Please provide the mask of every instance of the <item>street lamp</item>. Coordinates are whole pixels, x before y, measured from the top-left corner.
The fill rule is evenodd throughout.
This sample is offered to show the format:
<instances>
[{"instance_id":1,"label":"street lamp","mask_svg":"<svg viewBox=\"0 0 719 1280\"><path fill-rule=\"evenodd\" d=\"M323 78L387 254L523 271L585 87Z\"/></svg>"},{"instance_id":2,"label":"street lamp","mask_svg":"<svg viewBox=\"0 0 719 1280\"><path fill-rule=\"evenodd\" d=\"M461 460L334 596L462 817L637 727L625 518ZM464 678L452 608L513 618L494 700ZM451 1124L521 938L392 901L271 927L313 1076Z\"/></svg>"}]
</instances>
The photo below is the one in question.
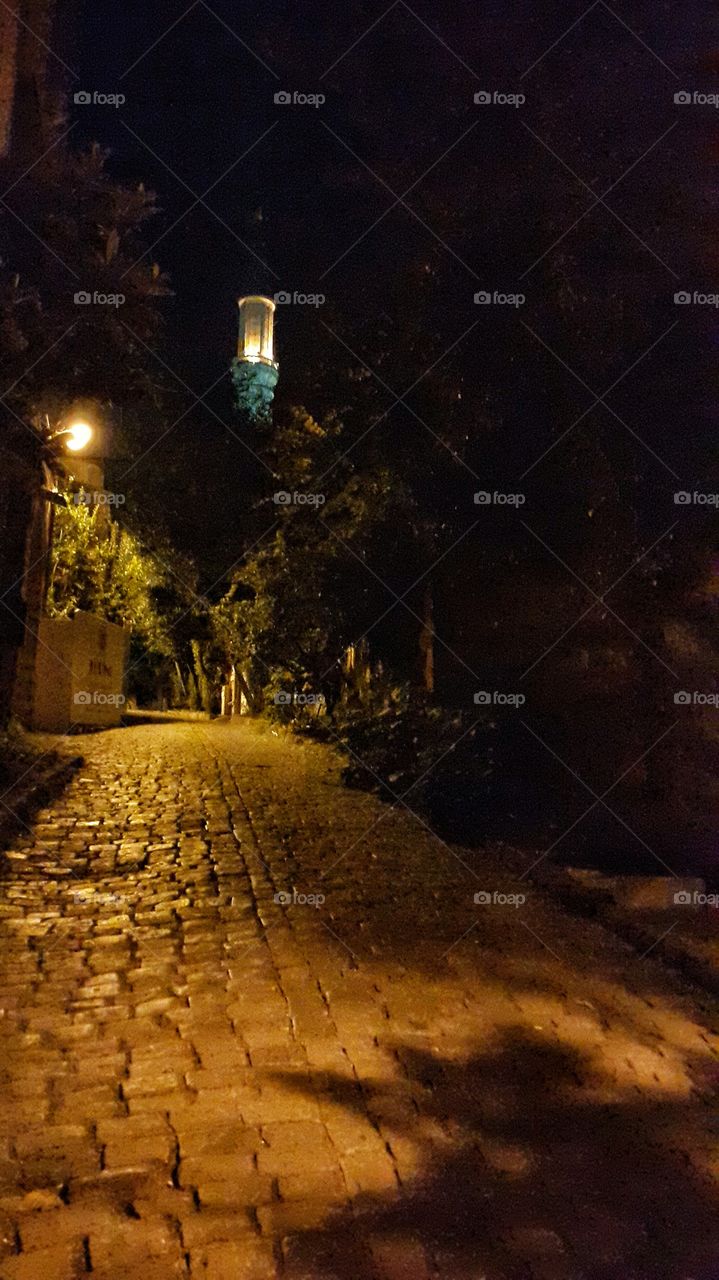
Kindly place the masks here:
<instances>
[{"instance_id":1,"label":"street lamp","mask_svg":"<svg viewBox=\"0 0 719 1280\"><path fill-rule=\"evenodd\" d=\"M46 422L48 430L46 437L47 442L50 443L62 437L66 437L65 447L72 452L77 452L85 448L95 436L95 429L85 419L73 419L69 424L54 431L50 431L49 418L46 414Z\"/></svg>"},{"instance_id":2,"label":"street lamp","mask_svg":"<svg viewBox=\"0 0 719 1280\"><path fill-rule=\"evenodd\" d=\"M56 421L57 425L52 429L50 417L45 413L45 442L51 446L55 469L91 491L101 491L104 487L104 469L101 460L107 451L104 424L99 407L90 402L78 402Z\"/></svg>"},{"instance_id":3,"label":"street lamp","mask_svg":"<svg viewBox=\"0 0 719 1280\"><path fill-rule=\"evenodd\" d=\"M90 424L83 420L76 420L61 433L67 436L65 443L66 448L72 452L78 452L87 446L92 439L94 434L93 428Z\"/></svg>"}]
</instances>

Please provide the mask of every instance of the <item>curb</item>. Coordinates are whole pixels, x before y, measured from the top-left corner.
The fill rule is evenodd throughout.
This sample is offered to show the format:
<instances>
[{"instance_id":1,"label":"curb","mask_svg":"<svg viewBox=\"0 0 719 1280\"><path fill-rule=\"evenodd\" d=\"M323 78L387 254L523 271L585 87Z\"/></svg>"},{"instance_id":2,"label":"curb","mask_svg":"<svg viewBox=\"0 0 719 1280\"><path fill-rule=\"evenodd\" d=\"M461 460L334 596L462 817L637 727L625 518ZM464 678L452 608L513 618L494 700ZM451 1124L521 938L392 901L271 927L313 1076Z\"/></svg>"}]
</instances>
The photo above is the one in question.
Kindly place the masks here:
<instances>
[{"instance_id":1,"label":"curb","mask_svg":"<svg viewBox=\"0 0 719 1280\"><path fill-rule=\"evenodd\" d=\"M650 953L694 984L701 987L713 995L719 996L719 968L696 953L679 937L663 932L665 922L661 921L661 928L655 931L650 922L630 917L616 905L610 892L599 887L593 891L582 885L557 865L535 871L530 879L573 913L591 918L612 932L637 950L641 948L640 959Z\"/></svg>"}]
</instances>

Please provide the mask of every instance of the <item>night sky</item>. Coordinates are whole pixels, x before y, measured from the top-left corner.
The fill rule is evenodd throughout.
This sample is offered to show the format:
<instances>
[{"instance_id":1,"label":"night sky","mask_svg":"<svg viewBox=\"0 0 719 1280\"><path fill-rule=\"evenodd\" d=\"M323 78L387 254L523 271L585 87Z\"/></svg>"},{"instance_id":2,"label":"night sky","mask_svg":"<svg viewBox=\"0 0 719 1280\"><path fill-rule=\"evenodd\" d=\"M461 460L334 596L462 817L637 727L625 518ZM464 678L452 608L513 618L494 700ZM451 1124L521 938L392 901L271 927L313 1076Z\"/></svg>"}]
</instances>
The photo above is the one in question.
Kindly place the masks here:
<instances>
[{"instance_id":1,"label":"night sky","mask_svg":"<svg viewBox=\"0 0 719 1280\"><path fill-rule=\"evenodd\" d=\"M239 294L281 290L325 294L322 308L287 306L277 313L280 395L322 409L321 370L333 363L340 382L365 362L381 375L377 404L385 407L434 361L440 361L467 413L467 434L488 413L506 438L507 483L636 360L638 370L619 384L611 402L650 448L605 415L596 430L610 431L621 469L636 476L648 512L678 474L687 486L709 468L715 422L707 373L713 351L715 318L695 307L678 318L672 295L680 288L709 288L714 265L708 237L715 213L706 173L716 114L711 107L676 107L676 90L713 87L708 11L701 5L633 4L616 11L606 5L455 3L445 5L286 3L154 3L97 1L80 9L68 39L68 58L79 74L72 87L127 95L122 108L70 106L76 137L110 147L112 172L126 182L142 180L158 193L161 214L147 231L153 255L170 274L176 296L165 304L167 339L162 358L197 395L219 380L207 400L224 421L231 412L229 379L221 379L234 351ZM210 414L191 413L166 444L204 464L217 450L242 485L243 452ZM524 291L522 314L476 308L473 294L482 288ZM474 104L479 89L526 95L522 107ZM323 106L274 104L279 90L326 94ZM176 382L178 416L190 401ZM611 187L606 206L587 207Z\"/></svg>"}]
</instances>

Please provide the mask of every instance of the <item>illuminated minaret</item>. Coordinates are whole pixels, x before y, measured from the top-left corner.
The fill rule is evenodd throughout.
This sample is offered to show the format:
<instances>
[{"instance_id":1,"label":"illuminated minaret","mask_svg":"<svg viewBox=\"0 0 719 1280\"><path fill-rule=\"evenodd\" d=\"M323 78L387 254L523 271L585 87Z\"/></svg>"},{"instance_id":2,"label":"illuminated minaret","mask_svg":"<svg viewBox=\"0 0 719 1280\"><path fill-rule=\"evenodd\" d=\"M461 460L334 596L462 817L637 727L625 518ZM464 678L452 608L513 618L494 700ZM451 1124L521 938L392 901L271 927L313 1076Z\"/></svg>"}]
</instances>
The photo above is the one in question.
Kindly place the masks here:
<instances>
[{"instance_id":1,"label":"illuminated minaret","mask_svg":"<svg viewBox=\"0 0 719 1280\"><path fill-rule=\"evenodd\" d=\"M232 363L232 374L237 404L240 411L252 419L259 421L269 419L273 397L278 378L278 365L274 358L274 318L275 304L270 298L259 295L252 295L239 299L239 329L238 352Z\"/></svg>"}]
</instances>

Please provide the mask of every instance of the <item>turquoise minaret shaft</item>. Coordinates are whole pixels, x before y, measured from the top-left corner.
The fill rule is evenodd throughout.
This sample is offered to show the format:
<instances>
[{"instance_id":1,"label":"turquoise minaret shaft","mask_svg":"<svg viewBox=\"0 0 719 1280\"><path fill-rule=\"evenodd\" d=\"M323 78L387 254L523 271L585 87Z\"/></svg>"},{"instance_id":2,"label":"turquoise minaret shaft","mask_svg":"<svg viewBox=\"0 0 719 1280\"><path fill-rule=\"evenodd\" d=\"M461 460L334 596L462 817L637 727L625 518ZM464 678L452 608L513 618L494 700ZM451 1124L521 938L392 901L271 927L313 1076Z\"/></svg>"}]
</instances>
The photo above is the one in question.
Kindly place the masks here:
<instances>
[{"instance_id":1,"label":"turquoise minaret shaft","mask_svg":"<svg viewBox=\"0 0 719 1280\"><path fill-rule=\"evenodd\" d=\"M278 365L274 358L274 319L275 303L269 298L259 295L252 295L239 299L239 329L238 352L232 363L232 376L238 409L252 419L258 421L269 420L274 393L278 378Z\"/></svg>"}]
</instances>

